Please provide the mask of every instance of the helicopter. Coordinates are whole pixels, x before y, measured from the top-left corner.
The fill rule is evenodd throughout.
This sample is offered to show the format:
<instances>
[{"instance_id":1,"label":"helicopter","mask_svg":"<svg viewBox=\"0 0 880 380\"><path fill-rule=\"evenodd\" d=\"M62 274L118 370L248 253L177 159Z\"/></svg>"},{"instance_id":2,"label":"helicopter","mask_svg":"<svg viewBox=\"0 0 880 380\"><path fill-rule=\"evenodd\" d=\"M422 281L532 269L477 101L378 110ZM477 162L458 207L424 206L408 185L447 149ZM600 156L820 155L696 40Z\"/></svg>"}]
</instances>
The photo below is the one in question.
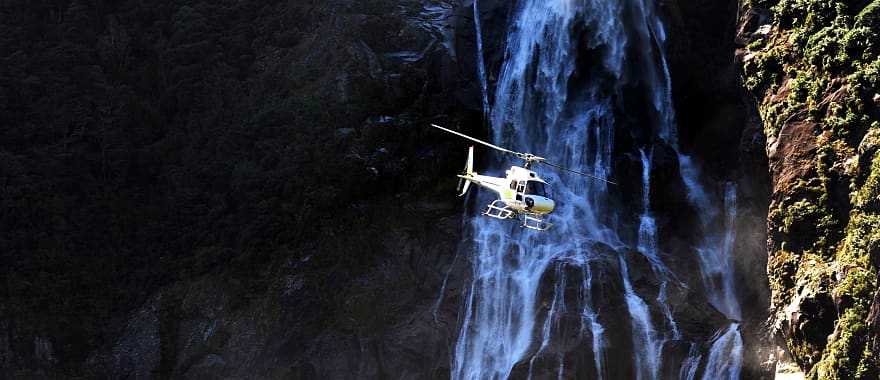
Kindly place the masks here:
<instances>
[{"instance_id":1,"label":"helicopter","mask_svg":"<svg viewBox=\"0 0 880 380\"><path fill-rule=\"evenodd\" d=\"M459 175L459 196L464 196L472 183L498 193L498 198L489 204L483 215L501 220L516 219L520 221L522 227L540 231L547 231L553 225L544 219L555 210L556 204L549 192L549 184L536 173L530 169L533 164L543 164L558 169L615 185L617 184L609 180L571 169L549 162L545 158L529 153L521 153L498 146L431 123L432 127L442 130L489 147L507 154L512 155L525 161L522 166L511 166L509 170L505 170L505 177L496 177L479 174L473 170L474 152L474 146L469 147L467 160L463 173Z\"/></svg>"}]
</instances>

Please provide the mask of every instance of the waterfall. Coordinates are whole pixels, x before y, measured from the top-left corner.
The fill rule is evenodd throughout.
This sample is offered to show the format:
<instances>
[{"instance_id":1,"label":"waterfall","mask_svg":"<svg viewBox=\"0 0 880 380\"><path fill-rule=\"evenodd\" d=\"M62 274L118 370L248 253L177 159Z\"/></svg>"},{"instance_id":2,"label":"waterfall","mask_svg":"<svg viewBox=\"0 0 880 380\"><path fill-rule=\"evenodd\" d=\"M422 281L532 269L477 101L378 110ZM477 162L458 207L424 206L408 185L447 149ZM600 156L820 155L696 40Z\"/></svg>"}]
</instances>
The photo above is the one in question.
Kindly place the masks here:
<instances>
[{"instance_id":1,"label":"waterfall","mask_svg":"<svg viewBox=\"0 0 880 380\"><path fill-rule=\"evenodd\" d=\"M488 84L485 65L481 22L481 18L479 10L479 4L478 0L473 0L473 14L476 40L477 54L477 67L481 90L482 109L483 109L484 118L488 118L490 114L490 110L488 90Z\"/></svg>"},{"instance_id":2,"label":"waterfall","mask_svg":"<svg viewBox=\"0 0 880 380\"><path fill-rule=\"evenodd\" d=\"M632 335L632 371L640 379L660 379L664 347L668 341L683 339L666 299L668 290L676 281L664 262L657 235L657 223L650 206L653 141L679 149L671 91L671 80L664 50L665 31L652 5L640 0L625 2L611 0L522 0L515 3L504 47L504 58L494 92L493 105L489 107L478 4L473 2L483 105L492 129L491 140L496 144L542 155L550 161L604 178L612 176L616 115L620 111L624 78L633 71L644 78L653 110L647 110L654 136L639 152L642 163L642 208L637 218L613 208L621 191L609 191L608 184L550 170L539 171L552 186L557 205L551 230L539 233L522 229L517 225L474 216L467 226L473 233L473 245L467 250L472 280L465 292L459 334L455 343L451 373L453 379L508 379L515 368L531 377L540 363L556 359L556 377L587 371L566 360L565 352L554 341L560 338L560 319L579 312L578 346L593 354L589 378L617 378L605 355L611 339L603 322L622 317L605 314L593 297L594 264L609 269L609 250L597 250L598 245L622 252L635 246L648 260L659 287L656 298L639 295L624 254L618 253L616 258ZM738 373L740 363L714 347L733 347L725 352L737 355L738 327L730 326L714 338L709 358L725 374ZM712 209L711 199L699 184L699 172L688 165L681 172L693 203L703 202ZM677 370L683 378L695 379L704 355L693 341L692 350ZM548 305L541 306L541 288L554 290ZM478 204L488 203L490 194L481 191ZM566 288L577 287L577 297L566 297ZM573 272L580 272L582 281L571 283ZM627 69L633 65L643 66L645 70ZM660 314L652 321L652 308ZM496 165L486 169L503 171ZM494 159L495 164L511 162Z\"/></svg>"},{"instance_id":3,"label":"waterfall","mask_svg":"<svg viewBox=\"0 0 880 380\"><path fill-rule=\"evenodd\" d=\"M496 91L495 110L492 115L492 123L495 141L509 142L503 136L509 126L519 127L555 124L567 97L566 84L575 64L569 32L576 17L573 1L544 1L530 0L521 5L520 16L513 21L507 42L507 58L503 66ZM536 53L540 61L537 68L532 68ZM528 77L530 69L535 70L534 79ZM522 143L527 136L523 133L518 133Z\"/></svg>"},{"instance_id":4,"label":"waterfall","mask_svg":"<svg viewBox=\"0 0 880 380\"><path fill-rule=\"evenodd\" d=\"M725 211L724 230L715 260L711 263L716 265L707 271L720 278L718 288L712 295L714 304L730 318L737 320L742 318L740 305L735 290L735 284L733 254L735 239L735 226L737 213L736 194L736 186L729 182L725 189L724 203Z\"/></svg>"},{"instance_id":5,"label":"waterfall","mask_svg":"<svg viewBox=\"0 0 880 380\"><path fill-rule=\"evenodd\" d=\"M646 154L644 150L640 150L640 156L642 164L642 202L643 212L640 218L638 240L638 247L639 251L647 255L653 265L657 265L659 258L657 257L656 236L656 223L650 211L650 186L651 158L649 154Z\"/></svg>"},{"instance_id":6,"label":"waterfall","mask_svg":"<svg viewBox=\"0 0 880 380\"><path fill-rule=\"evenodd\" d=\"M650 31L655 45L660 54L660 63L662 80L654 83L655 104L661 117L660 137L676 151L679 162L679 174L686 186L689 200L699 212L704 233L703 241L698 248L702 278L710 301L716 308L728 317L737 321L741 319L740 305L736 295L734 281L733 248L735 237L736 203L736 188L731 184L725 185L723 206L725 210L721 236L712 232L718 228L712 224L720 213L700 183L700 174L691 158L680 151L679 147L672 96L671 78L665 52L665 30L659 20ZM732 323L720 337L716 338L710 350L709 362L704 372L703 379L739 379L742 357L742 340L737 323ZM696 369L688 375L694 377ZM686 362L684 366L694 364Z\"/></svg>"},{"instance_id":7,"label":"waterfall","mask_svg":"<svg viewBox=\"0 0 880 380\"><path fill-rule=\"evenodd\" d=\"M634 291L630 282L628 267L624 257L619 258L625 293L625 298L631 317L635 358L636 379L657 379L659 374L659 365L663 342L659 339L651 321L648 305Z\"/></svg>"},{"instance_id":8,"label":"waterfall","mask_svg":"<svg viewBox=\"0 0 880 380\"><path fill-rule=\"evenodd\" d=\"M710 354L702 379L705 380L735 380L740 378L742 359L743 344L738 323L733 323L722 333L717 335L710 350Z\"/></svg>"},{"instance_id":9,"label":"waterfall","mask_svg":"<svg viewBox=\"0 0 880 380\"><path fill-rule=\"evenodd\" d=\"M616 247L622 245L611 227L602 222L610 213L606 204L607 184L565 174L547 171L542 173L553 185L554 198L562 201L554 214L559 217L552 230L539 234L523 231L515 224L474 219L472 225L474 240L472 263L472 285L468 292L462 325L455 348L452 372L453 379L506 379L516 364L541 351L541 345L533 346L535 327L540 325L536 308L541 281L548 267L562 265L582 269L584 278L591 278L588 263L596 254L586 247L586 242L597 241ZM596 46L608 46L611 51L623 51L624 38L618 21L620 7L602 3L588 10L586 5L570 1L527 0L518 4L506 42L506 59L501 68L491 115L495 142L526 150L544 153L548 158L567 166L581 168L600 178L610 174L614 122L612 101L603 90L609 83L601 79L573 94L568 94L568 81L575 67L576 51L570 32L577 22L585 22L596 27L597 33L590 43ZM593 335L583 343L592 345L597 371L603 371L603 329L591 302L590 281L584 280L578 300L567 300L573 310L581 311L583 336ZM558 305L545 313L541 333L549 334L552 328L550 321L567 308ZM604 56L606 67L620 69L622 57ZM559 373L565 372L565 362L560 360ZM605 77L614 78L620 74L606 72Z\"/></svg>"},{"instance_id":10,"label":"waterfall","mask_svg":"<svg viewBox=\"0 0 880 380\"><path fill-rule=\"evenodd\" d=\"M721 273L722 279L722 298L725 306L723 308L726 314L732 318L738 320L742 319L742 314L740 304L736 293L735 278L734 249L736 234L737 205L736 200L736 186L732 183L728 183L725 192L725 199L724 203L726 212L724 235L720 251L723 261Z\"/></svg>"},{"instance_id":11,"label":"waterfall","mask_svg":"<svg viewBox=\"0 0 880 380\"><path fill-rule=\"evenodd\" d=\"M458 261L461 252L458 250L455 255L452 262L446 272L443 278L440 290L431 310L432 314L432 318L435 323L438 323L438 312L444 298L449 277L452 271L455 267Z\"/></svg>"},{"instance_id":12,"label":"waterfall","mask_svg":"<svg viewBox=\"0 0 880 380\"><path fill-rule=\"evenodd\" d=\"M700 351L695 343L691 343L689 350L688 356L683 363L679 372L679 380L694 380L702 358Z\"/></svg>"},{"instance_id":13,"label":"waterfall","mask_svg":"<svg viewBox=\"0 0 880 380\"><path fill-rule=\"evenodd\" d=\"M640 156L642 164L642 205L643 211L640 217L638 240L638 250L644 254L651 262L653 271L661 280L657 301L661 305L665 318L671 329L673 339L680 339L681 335L668 304L666 301L666 290L668 286L668 282L667 278L669 271L665 266L659 256L657 249L656 222L651 212L650 205L650 196L651 154L646 154L644 150L640 148Z\"/></svg>"},{"instance_id":14,"label":"waterfall","mask_svg":"<svg viewBox=\"0 0 880 380\"><path fill-rule=\"evenodd\" d=\"M708 227L717 216L719 212L713 205L705 191L699 182L699 171L693 161L690 157L679 152L678 154L679 168L679 174L686 186L688 199L691 204L694 205L699 212L699 216L704 227Z\"/></svg>"},{"instance_id":15,"label":"waterfall","mask_svg":"<svg viewBox=\"0 0 880 380\"><path fill-rule=\"evenodd\" d=\"M736 201L736 187L732 184L726 184L724 191L724 214L720 221L722 231L718 234L706 233L702 243L698 248L702 278L710 302L730 319L738 321L742 318L740 305L735 290L733 252L735 237L735 224L737 212ZM743 350L742 338L738 323L731 323L725 331L717 335L711 348L703 379L739 379L741 369ZM709 211L709 203L696 202L701 214L715 216L721 213ZM705 216L702 221L704 229L711 230L713 220ZM702 195L694 199L705 199ZM693 176L690 181L697 183Z\"/></svg>"},{"instance_id":16,"label":"waterfall","mask_svg":"<svg viewBox=\"0 0 880 380\"><path fill-rule=\"evenodd\" d=\"M533 367L535 361L540 353L541 355L550 343L552 324L556 315L560 312L560 308L564 308L564 297L565 279L561 265L557 265L556 268L557 281L552 302L543 326L542 333L542 339L540 347L532 357L529 364L529 375L528 379L531 380ZM562 371L562 364L560 364L560 371Z\"/></svg>"},{"instance_id":17,"label":"waterfall","mask_svg":"<svg viewBox=\"0 0 880 380\"><path fill-rule=\"evenodd\" d=\"M581 287L582 301L583 308L581 314L581 332L582 336L588 329L592 334L592 338L591 342L595 368L597 373L596 378L598 380L604 379L604 355L603 351L604 345L604 327L598 322L598 315L595 311L591 294L592 288L592 271L588 262L584 262L583 267L583 282Z\"/></svg>"}]
</instances>

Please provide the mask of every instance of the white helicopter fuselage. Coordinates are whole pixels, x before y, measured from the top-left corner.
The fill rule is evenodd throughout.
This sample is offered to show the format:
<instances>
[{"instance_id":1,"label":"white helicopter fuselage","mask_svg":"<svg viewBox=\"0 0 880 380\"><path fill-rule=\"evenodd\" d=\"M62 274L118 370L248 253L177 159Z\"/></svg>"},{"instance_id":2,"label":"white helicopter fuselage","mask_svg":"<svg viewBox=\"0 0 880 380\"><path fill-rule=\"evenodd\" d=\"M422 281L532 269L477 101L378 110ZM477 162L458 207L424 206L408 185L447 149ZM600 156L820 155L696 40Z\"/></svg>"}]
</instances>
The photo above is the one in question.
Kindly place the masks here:
<instances>
[{"instance_id":1,"label":"white helicopter fuselage","mask_svg":"<svg viewBox=\"0 0 880 380\"><path fill-rule=\"evenodd\" d=\"M471 148L465 173L458 176L466 181L495 192L498 196L498 200L514 212L535 215L547 215L555 210L555 202L548 197L545 188L548 184L533 171L519 166L512 166L506 172L506 177L497 177L478 174L472 170L473 157ZM467 192L467 183L463 190L462 195Z\"/></svg>"}]
</instances>

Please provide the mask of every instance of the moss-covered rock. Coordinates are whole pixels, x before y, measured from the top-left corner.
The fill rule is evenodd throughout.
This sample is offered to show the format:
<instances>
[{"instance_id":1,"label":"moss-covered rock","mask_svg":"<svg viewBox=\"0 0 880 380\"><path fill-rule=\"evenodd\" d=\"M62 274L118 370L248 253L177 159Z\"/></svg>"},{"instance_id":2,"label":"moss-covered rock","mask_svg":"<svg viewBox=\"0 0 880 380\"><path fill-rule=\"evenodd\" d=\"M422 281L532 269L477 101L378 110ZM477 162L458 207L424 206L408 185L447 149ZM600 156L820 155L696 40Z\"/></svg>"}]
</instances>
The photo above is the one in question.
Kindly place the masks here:
<instances>
[{"instance_id":1,"label":"moss-covered rock","mask_svg":"<svg viewBox=\"0 0 880 380\"><path fill-rule=\"evenodd\" d=\"M747 6L769 10L772 20L771 34L746 44L743 61L744 84L757 97L767 139L774 193L769 218L770 256L768 272L773 295L774 322L796 361L813 379L877 379L878 359L871 342L877 339L877 331L871 330L866 322L878 287L876 258L880 243L880 139L880 95L880 1L816 0L751 0Z\"/></svg>"}]
</instances>

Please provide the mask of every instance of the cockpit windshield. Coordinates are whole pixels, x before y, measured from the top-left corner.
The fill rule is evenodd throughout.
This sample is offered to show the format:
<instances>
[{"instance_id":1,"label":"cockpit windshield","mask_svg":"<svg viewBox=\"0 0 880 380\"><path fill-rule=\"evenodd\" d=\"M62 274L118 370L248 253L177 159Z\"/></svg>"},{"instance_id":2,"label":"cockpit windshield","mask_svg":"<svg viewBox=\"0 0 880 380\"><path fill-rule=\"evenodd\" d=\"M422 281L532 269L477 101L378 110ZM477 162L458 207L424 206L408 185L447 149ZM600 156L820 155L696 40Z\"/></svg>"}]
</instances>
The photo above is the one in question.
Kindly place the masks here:
<instances>
[{"instance_id":1,"label":"cockpit windshield","mask_svg":"<svg viewBox=\"0 0 880 380\"><path fill-rule=\"evenodd\" d=\"M540 196L547 197L547 190L544 183L537 181L528 181L525 193L527 194Z\"/></svg>"}]
</instances>

